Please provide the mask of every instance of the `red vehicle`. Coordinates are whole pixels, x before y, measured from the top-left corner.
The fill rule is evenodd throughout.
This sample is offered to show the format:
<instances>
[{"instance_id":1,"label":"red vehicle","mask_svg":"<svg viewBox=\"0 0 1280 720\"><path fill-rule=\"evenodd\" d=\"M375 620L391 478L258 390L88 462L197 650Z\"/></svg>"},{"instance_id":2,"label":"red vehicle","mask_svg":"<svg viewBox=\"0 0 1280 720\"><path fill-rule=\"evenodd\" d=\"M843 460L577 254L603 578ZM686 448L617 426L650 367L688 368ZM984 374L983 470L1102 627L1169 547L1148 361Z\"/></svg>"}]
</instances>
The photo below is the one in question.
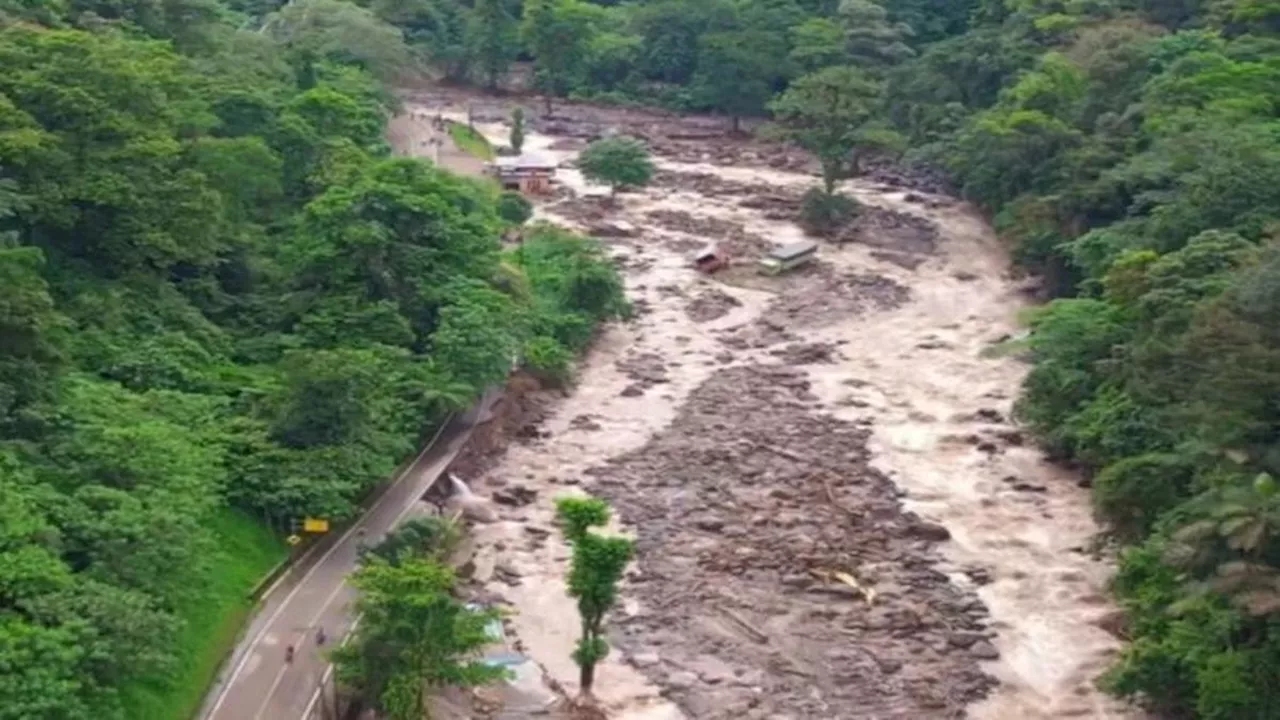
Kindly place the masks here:
<instances>
[{"instance_id":1,"label":"red vehicle","mask_svg":"<svg viewBox=\"0 0 1280 720\"><path fill-rule=\"evenodd\" d=\"M694 257L694 267L700 271L707 274L711 274L729 265L729 258L727 254L721 250L718 246L713 245L707 247Z\"/></svg>"}]
</instances>

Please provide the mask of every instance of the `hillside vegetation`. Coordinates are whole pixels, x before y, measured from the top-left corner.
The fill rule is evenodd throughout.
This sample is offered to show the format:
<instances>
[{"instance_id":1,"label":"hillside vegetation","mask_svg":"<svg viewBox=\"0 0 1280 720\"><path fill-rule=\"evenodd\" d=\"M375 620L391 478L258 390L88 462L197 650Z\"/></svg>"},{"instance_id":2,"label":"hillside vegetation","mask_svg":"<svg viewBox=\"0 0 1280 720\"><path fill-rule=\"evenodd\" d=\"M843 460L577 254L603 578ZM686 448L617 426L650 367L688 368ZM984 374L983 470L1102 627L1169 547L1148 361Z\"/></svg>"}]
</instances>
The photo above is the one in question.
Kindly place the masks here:
<instances>
[{"instance_id":1,"label":"hillside vegetation","mask_svg":"<svg viewBox=\"0 0 1280 720\"><path fill-rule=\"evenodd\" d=\"M598 321L622 311L618 279L591 244L542 228L518 255L502 253L496 190L387 153L381 133L394 103L383 82L425 64L449 81L499 86L515 61L531 62L534 88L543 95L721 113L728 121L777 112L792 138L820 150L829 188L879 154L946 169L963 195L987 209L1015 255L1057 298L1034 318L1020 416L1054 454L1091 477L1097 511L1122 554L1115 590L1128 612L1128 649L1103 681L1110 690L1177 717L1280 718L1280 496L1270 475L1280 470L1280 256L1274 242L1280 207L1280 6L1273 0L440 0L168 1L156 4L0 0L0 573L0 718L132 718L124 699L165 687L188 697L201 651L185 645L215 578L279 552L268 537L215 553L231 518L251 517L280 532L308 513L341 519L448 413L506 375L515 356L562 376Z\"/></svg>"},{"instance_id":2,"label":"hillside vegetation","mask_svg":"<svg viewBox=\"0 0 1280 720\"><path fill-rule=\"evenodd\" d=\"M530 232L530 266L501 250L496 188L447 174L417 160L390 158L382 133L394 102L379 79L413 62L399 31L359 6L327 0L275 10L198 0L162 3L0 3L0 313L0 719L178 718L190 715L249 608L244 594L283 553L280 538L307 515L342 520L450 412L467 406L484 387L500 383L528 347L559 370L588 342L597 321L623 310L618 278L592 244L545 228Z\"/></svg>"}]
</instances>

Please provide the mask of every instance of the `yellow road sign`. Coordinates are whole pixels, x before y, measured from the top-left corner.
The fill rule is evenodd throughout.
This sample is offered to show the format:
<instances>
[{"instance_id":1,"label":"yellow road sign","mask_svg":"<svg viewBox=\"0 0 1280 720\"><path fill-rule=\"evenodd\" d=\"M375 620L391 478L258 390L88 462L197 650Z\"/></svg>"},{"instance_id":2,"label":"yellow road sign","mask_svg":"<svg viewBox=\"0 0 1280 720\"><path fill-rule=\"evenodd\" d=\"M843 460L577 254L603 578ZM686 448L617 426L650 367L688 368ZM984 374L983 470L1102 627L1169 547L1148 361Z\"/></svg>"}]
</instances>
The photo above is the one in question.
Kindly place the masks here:
<instances>
[{"instance_id":1,"label":"yellow road sign","mask_svg":"<svg viewBox=\"0 0 1280 720\"><path fill-rule=\"evenodd\" d=\"M304 531L312 533L325 533L329 531L329 521L326 519L310 518L305 518L303 527Z\"/></svg>"},{"instance_id":2,"label":"yellow road sign","mask_svg":"<svg viewBox=\"0 0 1280 720\"><path fill-rule=\"evenodd\" d=\"M289 536L285 541L292 546L296 546L297 544L301 542L302 538L295 534Z\"/></svg>"}]
</instances>

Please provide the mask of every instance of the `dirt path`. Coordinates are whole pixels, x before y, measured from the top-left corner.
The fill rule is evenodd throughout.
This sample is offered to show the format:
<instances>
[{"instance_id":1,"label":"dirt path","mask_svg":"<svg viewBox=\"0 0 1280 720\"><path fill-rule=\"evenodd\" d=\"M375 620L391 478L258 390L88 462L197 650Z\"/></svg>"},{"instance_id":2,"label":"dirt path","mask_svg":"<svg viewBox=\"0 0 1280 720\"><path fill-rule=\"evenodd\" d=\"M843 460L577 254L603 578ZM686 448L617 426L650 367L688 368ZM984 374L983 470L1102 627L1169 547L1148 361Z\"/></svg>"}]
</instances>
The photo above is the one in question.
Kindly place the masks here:
<instances>
[{"instance_id":1,"label":"dirt path","mask_svg":"<svg viewBox=\"0 0 1280 720\"><path fill-rule=\"evenodd\" d=\"M1111 611L1102 590L1109 568L1081 551L1094 531L1084 490L1040 458L1006 417L1026 366L1012 359L985 359L982 350L1012 332L1022 302L992 232L969 209L943 198L858 181L847 186L869 209L842 246L823 245L820 263L783 278L762 278L749 266L758 250L801 238L790 218L800 192L814 182L795 155L716 139L707 121L680 121L632 112L567 109L556 120L535 119L530 145L570 159L583 140L614 126L644 137L662 153L659 183L608 208L570 171L560 174L576 195L538 208L542 216L607 235L639 313L634 321L608 329L581 369L576 391L555 405L536 439L515 444L475 485L506 497L501 522L478 527L477 577L516 610L512 624L527 650L555 680L572 689L577 673L569 657L578 624L561 582L567 553L550 520L553 497L582 488L610 499L639 541L640 554L616 622L616 647L599 674L598 692L612 718L937 718L967 715L983 718L1133 717L1091 687L1117 643L1097 623ZM729 245L742 262L711 280L688 269L688 253L710 238ZM448 100L423 97L409 105L434 111ZM507 111L491 103L476 114L497 121Z\"/></svg>"},{"instance_id":2,"label":"dirt path","mask_svg":"<svg viewBox=\"0 0 1280 720\"><path fill-rule=\"evenodd\" d=\"M412 107L392 118L387 127L387 140L398 154L427 158L456 173L476 177L483 176L485 161L459 148L447 131L438 129L434 121L439 113L436 109L427 109ZM466 111L442 113L447 120L466 123Z\"/></svg>"}]
</instances>

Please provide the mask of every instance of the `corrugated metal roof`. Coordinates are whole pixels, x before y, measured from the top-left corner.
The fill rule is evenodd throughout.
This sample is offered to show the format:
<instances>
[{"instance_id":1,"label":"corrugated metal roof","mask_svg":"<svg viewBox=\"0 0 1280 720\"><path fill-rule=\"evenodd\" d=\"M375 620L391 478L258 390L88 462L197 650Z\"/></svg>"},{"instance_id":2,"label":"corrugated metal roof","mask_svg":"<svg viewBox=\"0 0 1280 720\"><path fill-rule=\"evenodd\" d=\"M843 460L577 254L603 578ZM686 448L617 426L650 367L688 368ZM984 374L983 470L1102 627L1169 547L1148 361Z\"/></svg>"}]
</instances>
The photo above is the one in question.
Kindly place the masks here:
<instances>
[{"instance_id":1,"label":"corrugated metal roof","mask_svg":"<svg viewBox=\"0 0 1280 720\"><path fill-rule=\"evenodd\" d=\"M810 241L800 241L774 250L769 253L770 257L783 261L794 259L803 255L816 252L818 246L816 242Z\"/></svg>"},{"instance_id":2,"label":"corrugated metal roof","mask_svg":"<svg viewBox=\"0 0 1280 720\"><path fill-rule=\"evenodd\" d=\"M555 168L558 164L553 157L537 153L527 153L514 157L509 156L499 157L495 160L495 165L500 168L505 169L532 168Z\"/></svg>"}]
</instances>

